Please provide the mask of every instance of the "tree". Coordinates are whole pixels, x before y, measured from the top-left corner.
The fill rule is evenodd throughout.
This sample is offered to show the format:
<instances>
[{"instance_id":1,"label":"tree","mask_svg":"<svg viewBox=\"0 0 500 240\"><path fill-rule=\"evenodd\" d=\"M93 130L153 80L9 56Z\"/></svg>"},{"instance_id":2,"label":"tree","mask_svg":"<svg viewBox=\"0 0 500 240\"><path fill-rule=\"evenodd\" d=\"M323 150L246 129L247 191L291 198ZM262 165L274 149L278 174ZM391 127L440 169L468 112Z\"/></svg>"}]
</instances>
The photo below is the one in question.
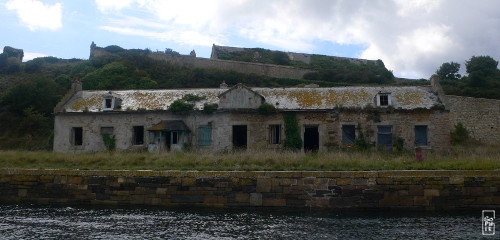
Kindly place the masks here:
<instances>
[{"instance_id":1,"label":"tree","mask_svg":"<svg viewBox=\"0 0 500 240\"><path fill-rule=\"evenodd\" d=\"M458 80L461 76L462 75L458 74L460 68L460 64L455 62L446 62L445 64L444 62L436 72L436 74L438 74L441 80L442 79L447 79L454 80Z\"/></svg>"},{"instance_id":2,"label":"tree","mask_svg":"<svg viewBox=\"0 0 500 240\"><path fill-rule=\"evenodd\" d=\"M470 60L465 62L467 74L469 72L469 77L470 85L474 87L487 87L488 83L488 78L494 76L498 71L497 67L499 62L488 56L473 56Z\"/></svg>"},{"instance_id":3,"label":"tree","mask_svg":"<svg viewBox=\"0 0 500 240\"><path fill-rule=\"evenodd\" d=\"M489 56L472 56L468 62L467 60L465 64L466 68L466 72L470 74L474 72L481 71L482 71L487 74L488 73L493 72L497 69L498 63L498 61L496 61L492 58Z\"/></svg>"}]
</instances>

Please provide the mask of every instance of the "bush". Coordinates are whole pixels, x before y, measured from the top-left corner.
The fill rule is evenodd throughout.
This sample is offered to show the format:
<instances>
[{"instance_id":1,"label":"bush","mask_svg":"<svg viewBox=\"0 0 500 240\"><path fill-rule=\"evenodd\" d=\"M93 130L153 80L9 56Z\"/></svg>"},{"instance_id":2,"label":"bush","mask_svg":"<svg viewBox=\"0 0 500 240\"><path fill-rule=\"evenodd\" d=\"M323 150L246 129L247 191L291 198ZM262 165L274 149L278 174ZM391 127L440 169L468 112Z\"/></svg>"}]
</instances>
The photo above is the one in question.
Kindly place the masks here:
<instances>
[{"instance_id":1,"label":"bush","mask_svg":"<svg viewBox=\"0 0 500 240\"><path fill-rule=\"evenodd\" d=\"M108 134L102 134L103 141L108 151L114 151L116 147L116 140L114 134L112 137Z\"/></svg>"},{"instance_id":2,"label":"bush","mask_svg":"<svg viewBox=\"0 0 500 240\"><path fill-rule=\"evenodd\" d=\"M370 146L366 140L362 131L360 131L358 136L355 140L354 147L356 150L365 151L363 150L368 150Z\"/></svg>"},{"instance_id":3,"label":"bush","mask_svg":"<svg viewBox=\"0 0 500 240\"><path fill-rule=\"evenodd\" d=\"M217 104L205 104L203 109L202 112L206 114L212 114L216 109L217 111L218 106Z\"/></svg>"},{"instance_id":4,"label":"bush","mask_svg":"<svg viewBox=\"0 0 500 240\"><path fill-rule=\"evenodd\" d=\"M258 110L259 114L266 116L270 115L271 114L276 112L276 108L271 104L267 103L263 103L263 104L259 106Z\"/></svg>"},{"instance_id":5,"label":"bush","mask_svg":"<svg viewBox=\"0 0 500 240\"><path fill-rule=\"evenodd\" d=\"M169 106L169 110L174 113L185 113L194 109L194 104L186 103L185 101L181 100L176 100Z\"/></svg>"},{"instance_id":6,"label":"bush","mask_svg":"<svg viewBox=\"0 0 500 240\"><path fill-rule=\"evenodd\" d=\"M463 126L464 125L460 122L455 125L455 129L454 132L452 132L451 136L451 140L452 144L460 144L465 143L468 139L468 134L467 129Z\"/></svg>"},{"instance_id":7,"label":"bush","mask_svg":"<svg viewBox=\"0 0 500 240\"><path fill-rule=\"evenodd\" d=\"M286 138L284 142L284 145L286 149L293 150L300 150L302 147L302 141L295 113L288 112L283 114L284 120L285 130L285 134Z\"/></svg>"}]
</instances>

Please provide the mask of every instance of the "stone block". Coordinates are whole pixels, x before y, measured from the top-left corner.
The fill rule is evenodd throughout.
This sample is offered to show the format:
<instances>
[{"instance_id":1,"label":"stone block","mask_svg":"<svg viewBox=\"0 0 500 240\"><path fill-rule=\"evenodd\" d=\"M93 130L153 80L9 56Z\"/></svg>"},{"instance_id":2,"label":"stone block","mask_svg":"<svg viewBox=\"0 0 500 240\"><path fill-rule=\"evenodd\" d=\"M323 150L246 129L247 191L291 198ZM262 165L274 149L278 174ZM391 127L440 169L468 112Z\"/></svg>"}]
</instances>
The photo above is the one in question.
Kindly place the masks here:
<instances>
[{"instance_id":1,"label":"stone block","mask_svg":"<svg viewBox=\"0 0 500 240\"><path fill-rule=\"evenodd\" d=\"M21 197L26 197L27 195L28 190L26 189L19 189L18 192L18 196Z\"/></svg>"},{"instance_id":2,"label":"stone block","mask_svg":"<svg viewBox=\"0 0 500 240\"><path fill-rule=\"evenodd\" d=\"M249 203L250 201L250 194L248 193L236 193L234 196L234 201L238 203Z\"/></svg>"},{"instance_id":3,"label":"stone block","mask_svg":"<svg viewBox=\"0 0 500 240\"><path fill-rule=\"evenodd\" d=\"M352 178L340 178L336 180L337 185L342 186L346 185L350 185L352 182Z\"/></svg>"},{"instance_id":4,"label":"stone block","mask_svg":"<svg viewBox=\"0 0 500 240\"><path fill-rule=\"evenodd\" d=\"M182 177L181 184L183 186L195 186L196 184L196 179L194 178L188 177L184 177L183 179Z\"/></svg>"},{"instance_id":5,"label":"stone block","mask_svg":"<svg viewBox=\"0 0 500 240\"><path fill-rule=\"evenodd\" d=\"M389 177L381 177L376 180L378 185L390 185L394 184L394 182L393 178Z\"/></svg>"},{"instance_id":6,"label":"stone block","mask_svg":"<svg viewBox=\"0 0 500 240\"><path fill-rule=\"evenodd\" d=\"M266 178L261 177L257 178L256 192L262 193L263 192L269 192L271 191L272 181L270 178Z\"/></svg>"},{"instance_id":7,"label":"stone block","mask_svg":"<svg viewBox=\"0 0 500 240\"><path fill-rule=\"evenodd\" d=\"M167 190L169 189L166 188L157 188L156 190L156 194L161 195L165 195L167 194Z\"/></svg>"},{"instance_id":8,"label":"stone block","mask_svg":"<svg viewBox=\"0 0 500 240\"><path fill-rule=\"evenodd\" d=\"M409 188L408 195L413 196L422 196L424 195L423 186L419 185L409 185Z\"/></svg>"},{"instance_id":9,"label":"stone block","mask_svg":"<svg viewBox=\"0 0 500 240\"><path fill-rule=\"evenodd\" d=\"M462 176L458 176L454 175L456 176L450 176L449 181L450 184L459 185L463 185L464 183L464 177Z\"/></svg>"},{"instance_id":10,"label":"stone block","mask_svg":"<svg viewBox=\"0 0 500 240\"><path fill-rule=\"evenodd\" d=\"M367 186L368 184L368 180L367 178L363 178L355 177L357 178L353 178L351 184L354 185L358 185Z\"/></svg>"},{"instance_id":11,"label":"stone block","mask_svg":"<svg viewBox=\"0 0 500 240\"><path fill-rule=\"evenodd\" d=\"M82 182L82 177L80 176L72 176L68 177L68 183L71 184L81 184Z\"/></svg>"},{"instance_id":12,"label":"stone block","mask_svg":"<svg viewBox=\"0 0 500 240\"><path fill-rule=\"evenodd\" d=\"M204 205L209 206L223 206L227 204L227 198L223 196L207 195L206 194L203 203Z\"/></svg>"},{"instance_id":13,"label":"stone block","mask_svg":"<svg viewBox=\"0 0 500 240\"><path fill-rule=\"evenodd\" d=\"M202 195L172 195L171 198L171 202L174 203L185 203L183 204L192 203L203 203L204 201L204 196Z\"/></svg>"},{"instance_id":14,"label":"stone block","mask_svg":"<svg viewBox=\"0 0 500 240\"><path fill-rule=\"evenodd\" d=\"M440 196L440 190L438 189L424 189L424 196L427 197L435 197Z\"/></svg>"},{"instance_id":15,"label":"stone block","mask_svg":"<svg viewBox=\"0 0 500 240\"><path fill-rule=\"evenodd\" d=\"M263 206L276 207L282 207L286 206L286 199L282 198L263 198L262 200L262 204Z\"/></svg>"},{"instance_id":16,"label":"stone block","mask_svg":"<svg viewBox=\"0 0 500 240\"><path fill-rule=\"evenodd\" d=\"M262 196L262 194L260 193L250 193L250 206L262 206L263 201Z\"/></svg>"}]
</instances>

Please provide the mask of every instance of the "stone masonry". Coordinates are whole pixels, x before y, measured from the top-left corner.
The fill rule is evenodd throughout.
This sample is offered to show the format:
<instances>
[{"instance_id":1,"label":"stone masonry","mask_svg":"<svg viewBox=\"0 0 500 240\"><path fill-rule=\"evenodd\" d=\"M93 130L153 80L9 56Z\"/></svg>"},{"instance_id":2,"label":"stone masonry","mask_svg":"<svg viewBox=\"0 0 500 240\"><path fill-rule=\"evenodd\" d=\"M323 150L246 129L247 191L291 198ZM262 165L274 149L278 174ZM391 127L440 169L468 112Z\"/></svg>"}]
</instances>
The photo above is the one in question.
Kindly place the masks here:
<instances>
[{"instance_id":1,"label":"stone masonry","mask_svg":"<svg viewBox=\"0 0 500 240\"><path fill-rule=\"evenodd\" d=\"M69 170L14 170L2 169L0 173L0 203L20 204L24 203L35 204L128 206L132 205L145 206L161 206L165 207L182 206L237 208L247 207L256 208L325 209L337 210L342 209L390 209L423 210L498 209L500 205L500 170L484 171L342 171L320 172L259 172L223 171L204 172L194 171L121 171Z\"/></svg>"}]
</instances>

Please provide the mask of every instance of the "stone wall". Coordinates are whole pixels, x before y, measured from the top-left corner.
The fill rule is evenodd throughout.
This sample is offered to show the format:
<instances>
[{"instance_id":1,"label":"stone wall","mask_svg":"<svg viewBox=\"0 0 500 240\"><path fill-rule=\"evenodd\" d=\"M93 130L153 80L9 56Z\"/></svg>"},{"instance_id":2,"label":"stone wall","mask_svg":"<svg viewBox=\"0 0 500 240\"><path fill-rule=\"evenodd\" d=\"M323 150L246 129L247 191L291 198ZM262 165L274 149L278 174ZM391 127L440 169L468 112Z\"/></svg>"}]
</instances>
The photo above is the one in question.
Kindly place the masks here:
<instances>
[{"instance_id":1,"label":"stone wall","mask_svg":"<svg viewBox=\"0 0 500 240\"><path fill-rule=\"evenodd\" d=\"M254 207L296 208L301 209L392 209L425 210L491 209L500 208L500 170L484 171L357 171L311 172L217 172L179 171L103 171L81 170L14 170L2 169L0 173L0 203L18 204L23 203L77 205L99 205L126 206L131 205L172 207L177 206L224 207L231 208Z\"/></svg>"},{"instance_id":2,"label":"stone wall","mask_svg":"<svg viewBox=\"0 0 500 240\"><path fill-rule=\"evenodd\" d=\"M454 126L460 122L468 131L471 137L483 143L490 144L500 144L500 100L467 97L447 95L446 96L450 111L450 131L454 131Z\"/></svg>"}]
</instances>

